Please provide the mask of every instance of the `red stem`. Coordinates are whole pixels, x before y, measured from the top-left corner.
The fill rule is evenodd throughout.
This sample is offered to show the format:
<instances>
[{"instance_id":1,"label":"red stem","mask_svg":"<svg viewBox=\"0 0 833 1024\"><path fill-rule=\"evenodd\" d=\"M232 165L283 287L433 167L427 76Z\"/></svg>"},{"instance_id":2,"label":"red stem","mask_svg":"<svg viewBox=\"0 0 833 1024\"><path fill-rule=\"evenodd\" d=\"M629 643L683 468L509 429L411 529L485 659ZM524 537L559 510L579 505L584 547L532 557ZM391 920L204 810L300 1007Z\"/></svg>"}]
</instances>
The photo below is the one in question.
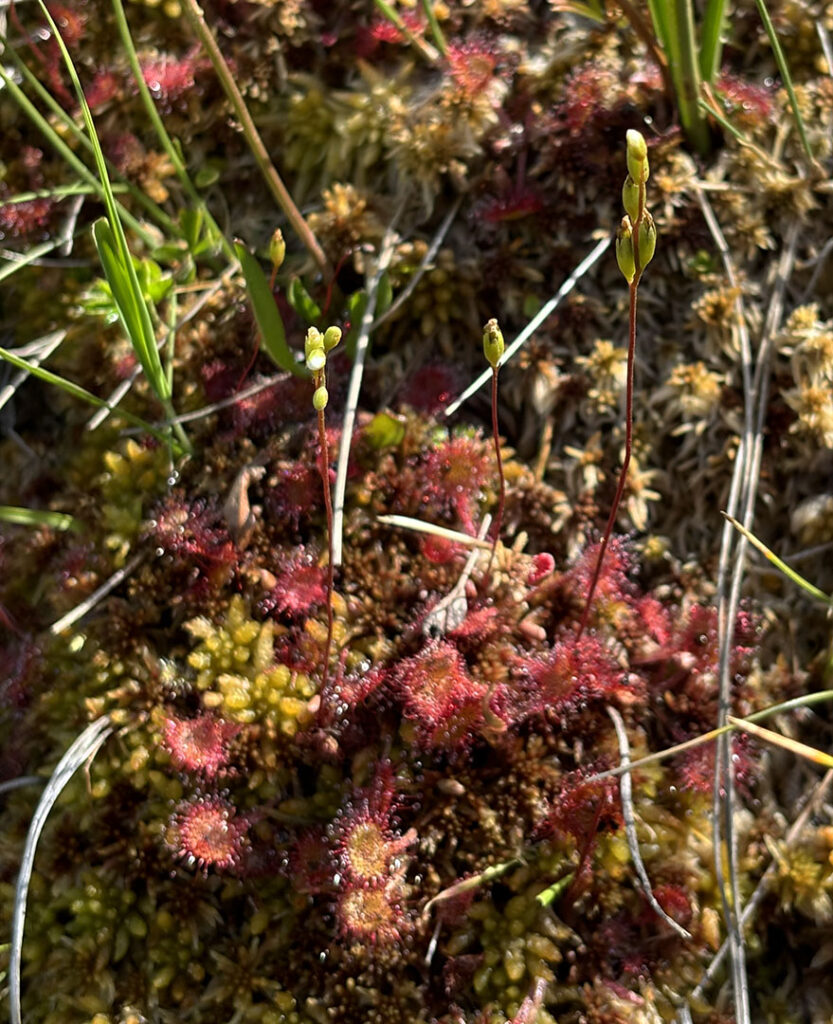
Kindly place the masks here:
<instances>
[{"instance_id":1,"label":"red stem","mask_svg":"<svg viewBox=\"0 0 833 1024\"><path fill-rule=\"evenodd\" d=\"M492 407L492 422L493 436L499 482L499 498L497 510L492 528L493 540L492 548L487 573L487 577L490 572L500 534L505 503L505 482L499 436L497 403L498 391L498 367L493 367L491 403Z\"/></svg>"},{"instance_id":2,"label":"red stem","mask_svg":"<svg viewBox=\"0 0 833 1024\"><path fill-rule=\"evenodd\" d=\"M319 465L322 479L326 513L328 537L328 556L327 613L328 626L322 679L322 691L327 685L334 630L333 599L334 587L334 562L333 513L329 474L329 463L324 410L318 412L319 445L321 453ZM324 383L323 372L320 381L316 381L316 387Z\"/></svg>"},{"instance_id":3,"label":"red stem","mask_svg":"<svg viewBox=\"0 0 833 1024\"><path fill-rule=\"evenodd\" d=\"M640 272L638 268L629 287L629 325L626 396L626 433L624 458L615 495L601 544L576 639L581 637L587 625L595 592L601 572L604 559L615 522L623 493L625 488L632 451L633 423L633 393L636 332L637 294Z\"/></svg>"}]
</instances>

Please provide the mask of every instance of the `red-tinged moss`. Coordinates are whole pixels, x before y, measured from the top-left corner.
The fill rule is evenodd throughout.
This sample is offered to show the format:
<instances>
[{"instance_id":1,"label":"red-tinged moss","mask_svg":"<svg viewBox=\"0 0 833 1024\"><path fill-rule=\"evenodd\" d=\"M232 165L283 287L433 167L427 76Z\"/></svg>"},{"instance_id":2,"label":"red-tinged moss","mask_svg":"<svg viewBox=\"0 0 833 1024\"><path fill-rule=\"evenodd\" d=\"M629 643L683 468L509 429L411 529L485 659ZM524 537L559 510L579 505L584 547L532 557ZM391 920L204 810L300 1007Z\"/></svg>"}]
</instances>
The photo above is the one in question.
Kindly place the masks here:
<instances>
[{"instance_id":1,"label":"red-tinged moss","mask_svg":"<svg viewBox=\"0 0 833 1024\"><path fill-rule=\"evenodd\" d=\"M528 573L526 582L531 587L537 586L555 570L555 561L552 555L547 552L542 552L534 556L532 565Z\"/></svg>"},{"instance_id":2,"label":"red-tinged moss","mask_svg":"<svg viewBox=\"0 0 833 1024\"><path fill-rule=\"evenodd\" d=\"M199 48L192 48L184 57L178 58L165 54L141 63L142 76L152 95L167 108L179 101L194 89L198 72L208 66L205 58L198 59Z\"/></svg>"},{"instance_id":3,"label":"red-tinged moss","mask_svg":"<svg viewBox=\"0 0 833 1024\"><path fill-rule=\"evenodd\" d=\"M463 375L447 364L430 363L417 370L406 379L398 394L399 401L417 411L429 415L435 415L447 406L461 390L464 383Z\"/></svg>"},{"instance_id":4,"label":"red-tinged moss","mask_svg":"<svg viewBox=\"0 0 833 1024\"><path fill-rule=\"evenodd\" d=\"M287 860L287 867L294 888L299 892L310 895L333 891L338 867L336 859L323 827L304 829L292 843Z\"/></svg>"},{"instance_id":5,"label":"red-tinged moss","mask_svg":"<svg viewBox=\"0 0 833 1024\"><path fill-rule=\"evenodd\" d=\"M629 678L619 659L613 655L608 645L597 636L585 633L577 641L574 635L568 634L556 642L548 655L533 657L519 662L523 678L526 682L530 713L568 714L578 712L594 701L621 702L627 706L642 698L642 689L634 678Z\"/></svg>"},{"instance_id":6,"label":"red-tinged moss","mask_svg":"<svg viewBox=\"0 0 833 1024\"><path fill-rule=\"evenodd\" d=\"M444 565L454 560L461 551L461 546L450 539L433 535L428 535L421 542L422 553L427 560L436 565Z\"/></svg>"},{"instance_id":7,"label":"red-tinged moss","mask_svg":"<svg viewBox=\"0 0 833 1024\"><path fill-rule=\"evenodd\" d=\"M471 37L462 42L453 42L448 45L446 57L450 74L462 97L468 100L476 99L489 85L498 70L502 55L498 47L484 38Z\"/></svg>"}]
</instances>

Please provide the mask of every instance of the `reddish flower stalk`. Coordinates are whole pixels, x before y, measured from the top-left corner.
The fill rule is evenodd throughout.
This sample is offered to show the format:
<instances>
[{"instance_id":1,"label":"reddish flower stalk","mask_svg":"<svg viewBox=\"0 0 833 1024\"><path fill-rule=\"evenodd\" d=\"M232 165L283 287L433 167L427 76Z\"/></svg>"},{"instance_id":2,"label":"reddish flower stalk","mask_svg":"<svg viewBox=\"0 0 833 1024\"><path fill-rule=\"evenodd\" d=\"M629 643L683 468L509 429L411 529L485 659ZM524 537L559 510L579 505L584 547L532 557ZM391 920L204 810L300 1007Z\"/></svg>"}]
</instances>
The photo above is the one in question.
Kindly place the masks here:
<instances>
[{"instance_id":1,"label":"reddish flower stalk","mask_svg":"<svg viewBox=\"0 0 833 1024\"><path fill-rule=\"evenodd\" d=\"M317 413L320 456L319 466L323 488L327 523L328 545L327 610L327 636L322 674L322 689L327 686L334 630L333 595L334 591L334 562L333 511L329 472L329 459L326 432L325 411L328 400L328 392L326 386L326 357L328 352L338 344L341 338L341 330L337 327L331 327L323 334L313 327L308 330L305 342L306 367L312 372L315 389L313 396L313 405Z\"/></svg>"},{"instance_id":2,"label":"reddish flower stalk","mask_svg":"<svg viewBox=\"0 0 833 1024\"><path fill-rule=\"evenodd\" d=\"M483 341L484 353L492 368L492 381L491 404L493 438L499 479L499 498L497 510L492 528L492 547L486 573L488 577L493 562L500 533L505 504L505 482L499 436L497 403L498 395L498 377L500 360L504 352L504 339L497 320L493 318L484 326Z\"/></svg>"},{"instance_id":3,"label":"reddish flower stalk","mask_svg":"<svg viewBox=\"0 0 833 1024\"><path fill-rule=\"evenodd\" d=\"M625 486L632 453L633 425L633 393L636 333L637 294L642 272L653 256L656 242L656 231L652 216L646 208L646 184L649 173L646 143L641 134L633 129L627 132L627 158L628 174L623 189L623 202L626 212L617 233L616 248L617 262L629 285L629 320L626 401L626 428L625 451L616 491L606 526L577 634L579 639L587 625L595 592Z\"/></svg>"}]
</instances>

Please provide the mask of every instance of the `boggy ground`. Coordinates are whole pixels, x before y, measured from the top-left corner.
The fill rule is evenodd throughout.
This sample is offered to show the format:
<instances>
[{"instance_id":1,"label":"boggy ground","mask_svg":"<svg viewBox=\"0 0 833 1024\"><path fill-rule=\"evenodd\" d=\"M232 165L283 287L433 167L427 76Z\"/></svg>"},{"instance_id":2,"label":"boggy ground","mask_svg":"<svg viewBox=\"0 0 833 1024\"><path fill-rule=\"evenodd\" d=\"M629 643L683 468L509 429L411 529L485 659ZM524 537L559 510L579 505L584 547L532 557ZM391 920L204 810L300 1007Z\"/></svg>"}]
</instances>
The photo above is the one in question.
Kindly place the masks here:
<instances>
[{"instance_id":1,"label":"boggy ground","mask_svg":"<svg viewBox=\"0 0 833 1024\"><path fill-rule=\"evenodd\" d=\"M809 165L753 3L735 5L717 95L741 142L715 123L708 156L689 153L658 69L615 6L597 23L560 4L493 0L435 5L449 53L439 56L417 4L399 8L421 45L411 43L369 2L220 2L205 12L279 171L336 271L321 275L267 192L216 79L176 1L127 9L143 73L202 193L224 232L266 253L278 225L289 245L276 287L290 345L299 350L307 327L359 319L349 300L372 272L386 232L393 247L387 283L395 300L418 277L417 286L374 333L352 433L331 667L325 679L327 539L311 383L280 372L261 350L241 279L211 245L195 261L128 196L123 200L151 235L130 244L176 284L159 309L175 324L174 401L194 452L187 458L113 414L91 431L89 405L32 378L4 406L0 503L71 514L74 528L3 525L0 555L2 778L46 777L86 723L106 715L115 729L88 768L73 779L47 821L36 859L25 923L23 1013L30 1024L257 1021L266 1024L464 1024L670 1022L687 1003L698 1022L734 1020L726 963L700 984L726 934L712 839L713 746L695 747L635 774L632 800L640 852L664 920L642 894L628 845L618 781L591 777L620 763L619 714L634 758L706 733L718 719L719 625L716 602L723 523L736 465L760 442L755 531L782 556L811 552L797 566L825 593L833 588L828 550L833 537L833 339L829 258L832 80L821 45L833 8L790 0L771 4L817 163ZM753 1021L821 1023L833 1015L833 825L816 767L743 736L733 742L738 887L746 901L772 864L744 943ZM608 248L501 372L499 411L508 488L499 549L476 562L456 615L431 614L463 575L468 548L378 520L397 513L474 535L499 494L486 387L449 419L444 408L486 366L479 338L490 316L511 340L619 220L626 129L646 134L659 247L640 288L634 461L587 631L577 630L622 457L627 289ZM88 225L102 211L94 199L36 197L0 208L5 261L51 238L64 243L3 281L3 344L18 350L53 331L67 332L47 366L106 398L137 366L101 288ZM726 655L736 716L826 686L829 624L804 595L753 557ZM144 114L107 3L51 5L77 63L105 150L119 170L175 220L189 204ZM1 93L3 198L77 180L4 89ZM30 4L6 10L7 43L67 111L78 112L54 42ZM8 939L20 850L41 789L36 782L3 792L0 867L4 940ZM327 447L336 461L352 361L337 349L328 368ZM807 743L830 746L830 711L824 705L766 723ZM163 413L140 375L123 407L157 423ZM124 579L67 628L59 621L122 568ZM419 265L451 216L425 274Z\"/></svg>"}]
</instances>

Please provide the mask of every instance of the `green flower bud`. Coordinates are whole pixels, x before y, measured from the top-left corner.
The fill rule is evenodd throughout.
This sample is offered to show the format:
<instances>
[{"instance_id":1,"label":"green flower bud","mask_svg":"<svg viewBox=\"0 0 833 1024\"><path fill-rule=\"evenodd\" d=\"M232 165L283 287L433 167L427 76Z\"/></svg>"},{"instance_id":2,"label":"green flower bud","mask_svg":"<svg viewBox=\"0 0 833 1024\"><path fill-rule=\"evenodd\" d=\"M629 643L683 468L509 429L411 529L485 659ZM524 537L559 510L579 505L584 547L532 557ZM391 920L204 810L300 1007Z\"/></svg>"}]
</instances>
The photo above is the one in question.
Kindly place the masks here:
<instances>
[{"instance_id":1,"label":"green flower bud","mask_svg":"<svg viewBox=\"0 0 833 1024\"><path fill-rule=\"evenodd\" d=\"M629 173L624 183L622 191L622 196L623 206L633 222L637 220L639 212L639 186Z\"/></svg>"},{"instance_id":2,"label":"green flower bud","mask_svg":"<svg viewBox=\"0 0 833 1024\"><path fill-rule=\"evenodd\" d=\"M632 234L632 224L630 218L626 216L621 220L616 239L616 256L619 267L629 284L633 281L635 274L635 259Z\"/></svg>"},{"instance_id":3,"label":"green flower bud","mask_svg":"<svg viewBox=\"0 0 833 1024\"><path fill-rule=\"evenodd\" d=\"M323 352L324 343L323 342L323 337L316 327L310 327L305 338L305 357L308 361L310 356L315 350L320 350Z\"/></svg>"},{"instance_id":4,"label":"green flower bud","mask_svg":"<svg viewBox=\"0 0 833 1024\"><path fill-rule=\"evenodd\" d=\"M269 252L270 260L275 271L278 270L284 262L286 251L286 243L279 227L274 232L270 241Z\"/></svg>"},{"instance_id":5,"label":"green flower bud","mask_svg":"<svg viewBox=\"0 0 833 1024\"><path fill-rule=\"evenodd\" d=\"M638 252L639 256L640 270L644 269L653 257L656 247L657 233L652 215L648 211L644 211L642 220L639 225L638 236Z\"/></svg>"},{"instance_id":6,"label":"green flower bud","mask_svg":"<svg viewBox=\"0 0 833 1024\"><path fill-rule=\"evenodd\" d=\"M323 348L316 348L310 352L306 359L306 363L307 369L314 373L320 372L326 366L326 356Z\"/></svg>"},{"instance_id":7,"label":"green flower bud","mask_svg":"<svg viewBox=\"0 0 833 1024\"><path fill-rule=\"evenodd\" d=\"M313 395L313 405L315 410L319 412L323 411L327 405L328 401L328 392L326 387L324 385L317 387Z\"/></svg>"},{"instance_id":8,"label":"green flower bud","mask_svg":"<svg viewBox=\"0 0 833 1024\"><path fill-rule=\"evenodd\" d=\"M340 328L336 326L330 326L325 332L323 338L323 344L325 352L329 352L340 343L342 332Z\"/></svg>"},{"instance_id":9,"label":"green flower bud","mask_svg":"<svg viewBox=\"0 0 833 1024\"><path fill-rule=\"evenodd\" d=\"M641 133L632 129L626 132L627 148L627 165L629 174L636 183L647 181L649 174L649 168L647 156L647 144Z\"/></svg>"},{"instance_id":10,"label":"green flower bud","mask_svg":"<svg viewBox=\"0 0 833 1024\"><path fill-rule=\"evenodd\" d=\"M484 354L493 369L497 368L499 361L503 354L505 349L504 338L498 324L497 320L492 318L485 325L483 331L483 346Z\"/></svg>"}]
</instances>

